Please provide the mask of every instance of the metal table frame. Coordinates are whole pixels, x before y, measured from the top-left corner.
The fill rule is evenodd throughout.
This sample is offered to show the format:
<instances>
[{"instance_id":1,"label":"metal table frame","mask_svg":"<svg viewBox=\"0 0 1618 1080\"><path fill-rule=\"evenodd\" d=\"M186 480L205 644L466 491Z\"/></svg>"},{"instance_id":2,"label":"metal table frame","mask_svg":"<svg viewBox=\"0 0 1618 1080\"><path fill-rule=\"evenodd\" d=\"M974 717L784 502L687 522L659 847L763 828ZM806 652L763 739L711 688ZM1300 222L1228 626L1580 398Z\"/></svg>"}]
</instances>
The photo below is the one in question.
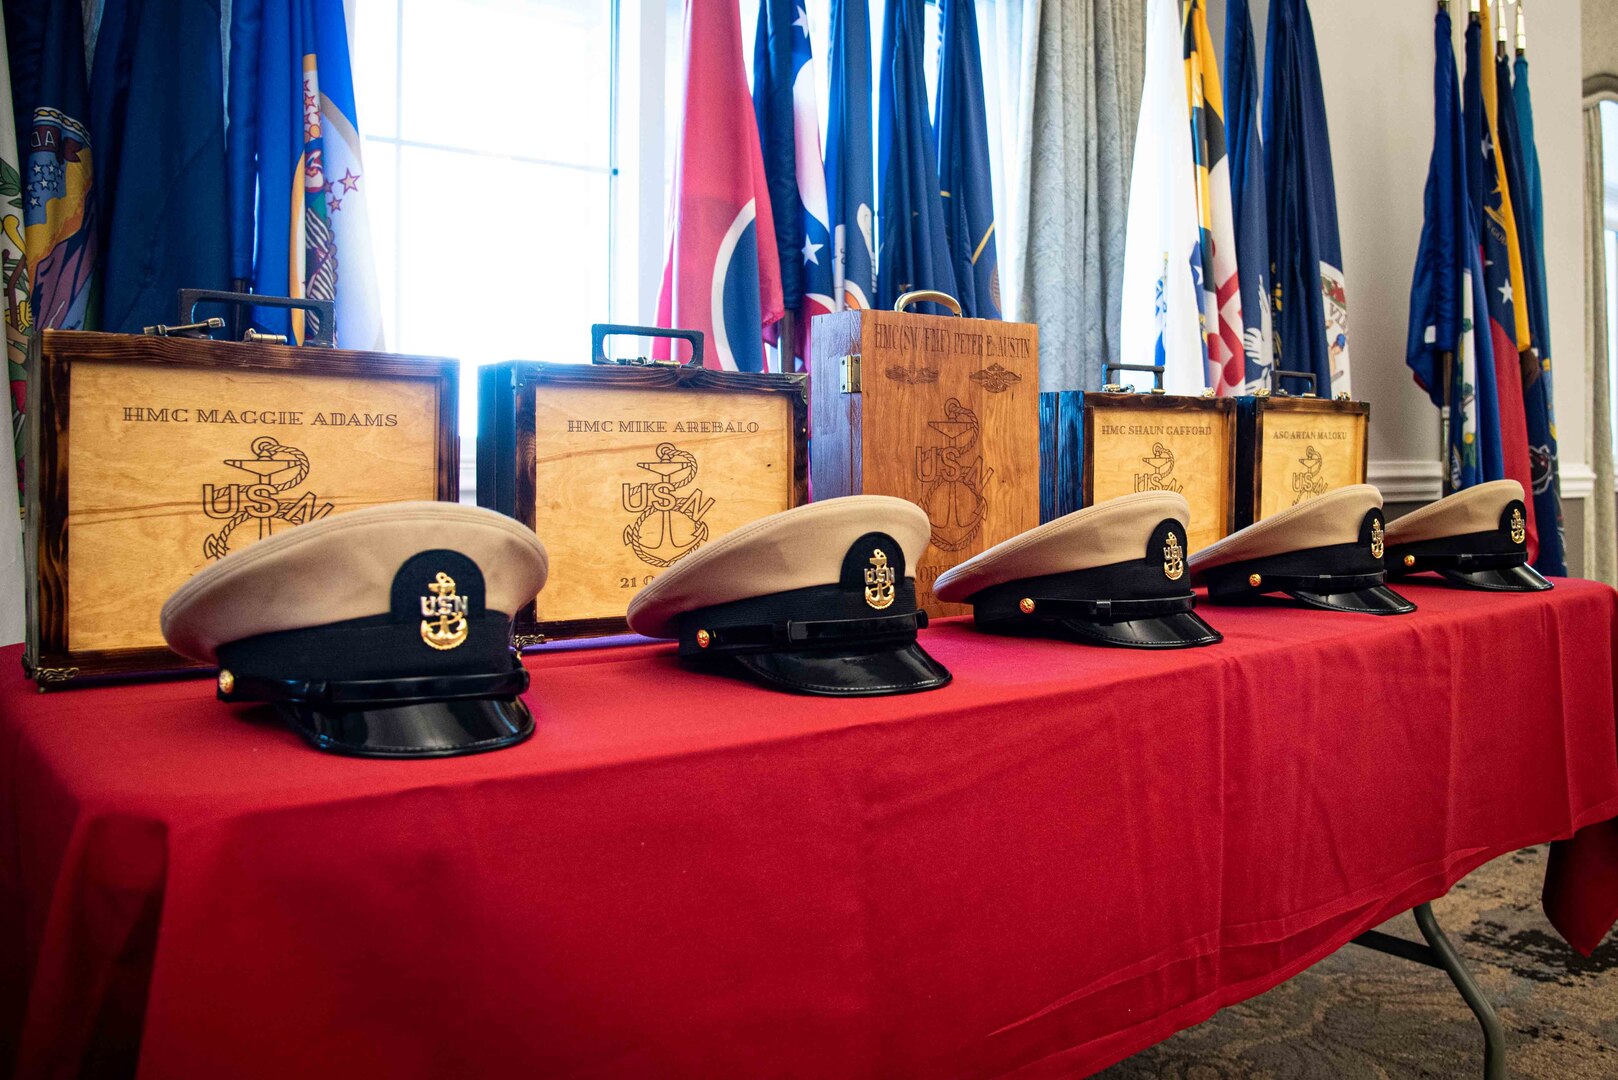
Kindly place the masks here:
<instances>
[{"instance_id":1,"label":"metal table frame","mask_svg":"<svg viewBox=\"0 0 1618 1080\"><path fill-rule=\"evenodd\" d=\"M1445 971L1481 1025L1484 1036L1484 1080L1505 1080L1505 1040L1503 1027L1495 1011L1439 926L1429 902L1414 907L1412 912L1426 945L1375 930L1368 931L1351 940L1353 944L1416 962Z\"/></svg>"}]
</instances>

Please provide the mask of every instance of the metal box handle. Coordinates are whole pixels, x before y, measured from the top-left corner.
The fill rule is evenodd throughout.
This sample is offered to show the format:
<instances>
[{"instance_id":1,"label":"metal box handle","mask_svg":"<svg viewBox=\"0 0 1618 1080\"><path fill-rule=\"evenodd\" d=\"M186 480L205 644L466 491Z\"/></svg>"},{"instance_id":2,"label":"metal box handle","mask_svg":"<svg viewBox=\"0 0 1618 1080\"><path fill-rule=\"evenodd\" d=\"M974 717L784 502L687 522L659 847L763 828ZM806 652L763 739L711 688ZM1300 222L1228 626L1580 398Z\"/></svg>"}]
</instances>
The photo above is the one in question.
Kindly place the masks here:
<instances>
[{"instance_id":1,"label":"metal box handle","mask_svg":"<svg viewBox=\"0 0 1618 1080\"><path fill-rule=\"evenodd\" d=\"M702 367L704 354L704 336L701 331L622 324L591 324L591 363L596 364L620 364L624 365L658 363L644 359L607 359L604 348L605 339L610 336L629 336L686 340L691 345L692 357L684 366ZM673 366L679 366L676 361Z\"/></svg>"},{"instance_id":2,"label":"metal box handle","mask_svg":"<svg viewBox=\"0 0 1618 1080\"><path fill-rule=\"evenodd\" d=\"M937 290L922 290L914 290L901 294L895 301L893 310L904 313L913 303L929 302L937 304L949 310L957 317L962 316L962 308L958 300L950 294Z\"/></svg>"},{"instance_id":3,"label":"metal box handle","mask_svg":"<svg viewBox=\"0 0 1618 1080\"><path fill-rule=\"evenodd\" d=\"M256 306L307 311L315 317L315 328L307 335L303 344L307 346L329 348L334 346L335 316L335 303L330 300L306 298L293 298L228 291L197 289L181 289L178 293L179 320L183 323L195 323L195 309L201 303L219 303L229 308L240 309Z\"/></svg>"},{"instance_id":4,"label":"metal box handle","mask_svg":"<svg viewBox=\"0 0 1618 1080\"><path fill-rule=\"evenodd\" d=\"M1125 371L1147 372L1152 374L1154 378L1154 386L1152 392L1156 394L1164 394L1164 384L1165 365L1145 365L1114 363L1104 363L1102 371L1104 384L1103 391L1112 390L1122 391L1124 388L1120 385L1107 382L1110 373Z\"/></svg>"}]
</instances>

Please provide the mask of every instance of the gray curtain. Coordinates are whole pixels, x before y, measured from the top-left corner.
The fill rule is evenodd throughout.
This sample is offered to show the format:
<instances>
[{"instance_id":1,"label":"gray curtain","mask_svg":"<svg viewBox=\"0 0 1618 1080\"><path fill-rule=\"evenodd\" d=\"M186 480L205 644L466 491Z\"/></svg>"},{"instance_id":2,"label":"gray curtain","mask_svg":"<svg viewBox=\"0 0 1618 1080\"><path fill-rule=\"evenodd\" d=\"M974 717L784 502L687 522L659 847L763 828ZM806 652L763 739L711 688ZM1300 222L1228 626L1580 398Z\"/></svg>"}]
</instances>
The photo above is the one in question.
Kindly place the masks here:
<instances>
[{"instance_id":1,"label":"gray curtain","mask_svg":"<svg viewBox=\"0 0 1618 1080\"><path fill-rule=\"evenodd\" d=\"M1611 382L1608 351L1607 285L1604 240L1604 208L1603 145L1599 103L1590 103L1584 110L1585 140L1585 360L1587 385L1591 388L1588 458L1595 474L1594 491L1585 513L1585 577L1618 586L1618 509L1615 505L1613 437L1611 421Z\"/></svg>"},{"instance_id":2,"label":"gray curtain","mask_svg":"<svg viewBox=\"0 0 1618 1080\"><path fill-rule=\"evenodd\" d=\"M1041 390L1100 388L1102 362L1118 357L1124 241L1134 136L1143 78L1146 0L1025 0L1022 22L1023 42L1018 113L1018 159L1011 173L1010 211L1015 227L1009 236L1016 289L1011 317L1040 324Z\"/></svg>"}]
</instances>

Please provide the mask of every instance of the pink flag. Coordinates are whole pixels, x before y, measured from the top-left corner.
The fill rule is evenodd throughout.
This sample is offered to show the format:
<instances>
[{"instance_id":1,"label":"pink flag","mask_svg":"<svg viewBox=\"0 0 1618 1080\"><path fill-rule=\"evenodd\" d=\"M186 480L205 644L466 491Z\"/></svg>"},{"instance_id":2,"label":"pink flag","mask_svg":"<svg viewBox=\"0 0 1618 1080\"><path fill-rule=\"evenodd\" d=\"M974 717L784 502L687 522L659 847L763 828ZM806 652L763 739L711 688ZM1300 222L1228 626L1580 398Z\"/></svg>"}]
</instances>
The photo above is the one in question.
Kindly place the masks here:
<instances>
[{"instance_id":1,"label":"pink flag","mask_svg":"<svg viewBox=\"0 0 1618 1080\"><path fill-rule=\"evenodd\" d=\"M774 228L755 117L745 75L739 10L735 0L687 0L685 12L685 101L671 209L671 228L657 316L659 326L701 330L705 334L706 366L730 370L765 371L763 329L783 317L783 300ZM667 358L668 342L659 342L656 355Z\"/></svg>"}]
</instances>

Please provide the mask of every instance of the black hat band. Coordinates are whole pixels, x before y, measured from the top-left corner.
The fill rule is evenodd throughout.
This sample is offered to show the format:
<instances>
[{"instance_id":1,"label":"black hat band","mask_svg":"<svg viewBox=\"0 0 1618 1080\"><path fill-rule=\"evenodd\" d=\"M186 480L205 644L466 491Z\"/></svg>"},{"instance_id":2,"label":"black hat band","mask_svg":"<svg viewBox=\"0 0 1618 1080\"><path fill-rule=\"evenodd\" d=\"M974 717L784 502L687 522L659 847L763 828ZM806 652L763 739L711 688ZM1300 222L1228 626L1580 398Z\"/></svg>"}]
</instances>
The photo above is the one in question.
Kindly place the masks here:
<instances>
[{"instance_id":1,"label":"black hat band","mask_svg":"<svg viewBox=\"0 0 1618 1080\"><path fill-rule=\"evenodd\" d=\"M913 582L907 579L897 589L903 593L896 606L909 609L896 614L881 616L864 615L841 585L818 586L699 609L679 618L678 649L681 656L702 656L760 652L828 646L889 646L914 642L917 631L927 625L926 613L915 609ZM845 616L840 618L808 617L828 614Z\"/></svg>"},{"instance_id":2,"label":"black hat band","mask_svg":"<svg viewBox=\"0 0 1618 1080\"><path fill-rule=\"evenodd\" d=\"M529 673L511 653L511 670L492 673L431 676L411 678L353 680L329 680L279 679L248 674L240 675L226 671L221 674L217 697L228 702L258 701L291 703L332 709L366 709L392 707L444 701L517 697L529 687Z\"/></svg>"},{"instance_id":3,"label":"black hat band","mask_svg":"<svg viewBox=\"0 0 1618 1080\"><path fill-rule=\"evenodd\" d=\"M1496 529L1482 532L1409 543L1390 548L1388 556L1389 570L1395 574L1416 573L1424 570L1453 569L1466 571L1503 568L1527 564L1526 545L1512 542L1508 533Z\"/></svg>"},{"instance_id":4,"label":"black hat band","mask_svg":"<svg viewBox=\"0 0 1618 1080\"><path fill-rule=\"evenodd\" d=\"M1208 569L1202 574L1212 599L1265 592L1298 590L1323 593L1342 592L1385 585L1386 574L1382 561L1372 557L1364 544L1348 543L1300 550ZM1333 572L1321 572L1322 566L1331 568Z\"/></svg>"}]
</instances>

